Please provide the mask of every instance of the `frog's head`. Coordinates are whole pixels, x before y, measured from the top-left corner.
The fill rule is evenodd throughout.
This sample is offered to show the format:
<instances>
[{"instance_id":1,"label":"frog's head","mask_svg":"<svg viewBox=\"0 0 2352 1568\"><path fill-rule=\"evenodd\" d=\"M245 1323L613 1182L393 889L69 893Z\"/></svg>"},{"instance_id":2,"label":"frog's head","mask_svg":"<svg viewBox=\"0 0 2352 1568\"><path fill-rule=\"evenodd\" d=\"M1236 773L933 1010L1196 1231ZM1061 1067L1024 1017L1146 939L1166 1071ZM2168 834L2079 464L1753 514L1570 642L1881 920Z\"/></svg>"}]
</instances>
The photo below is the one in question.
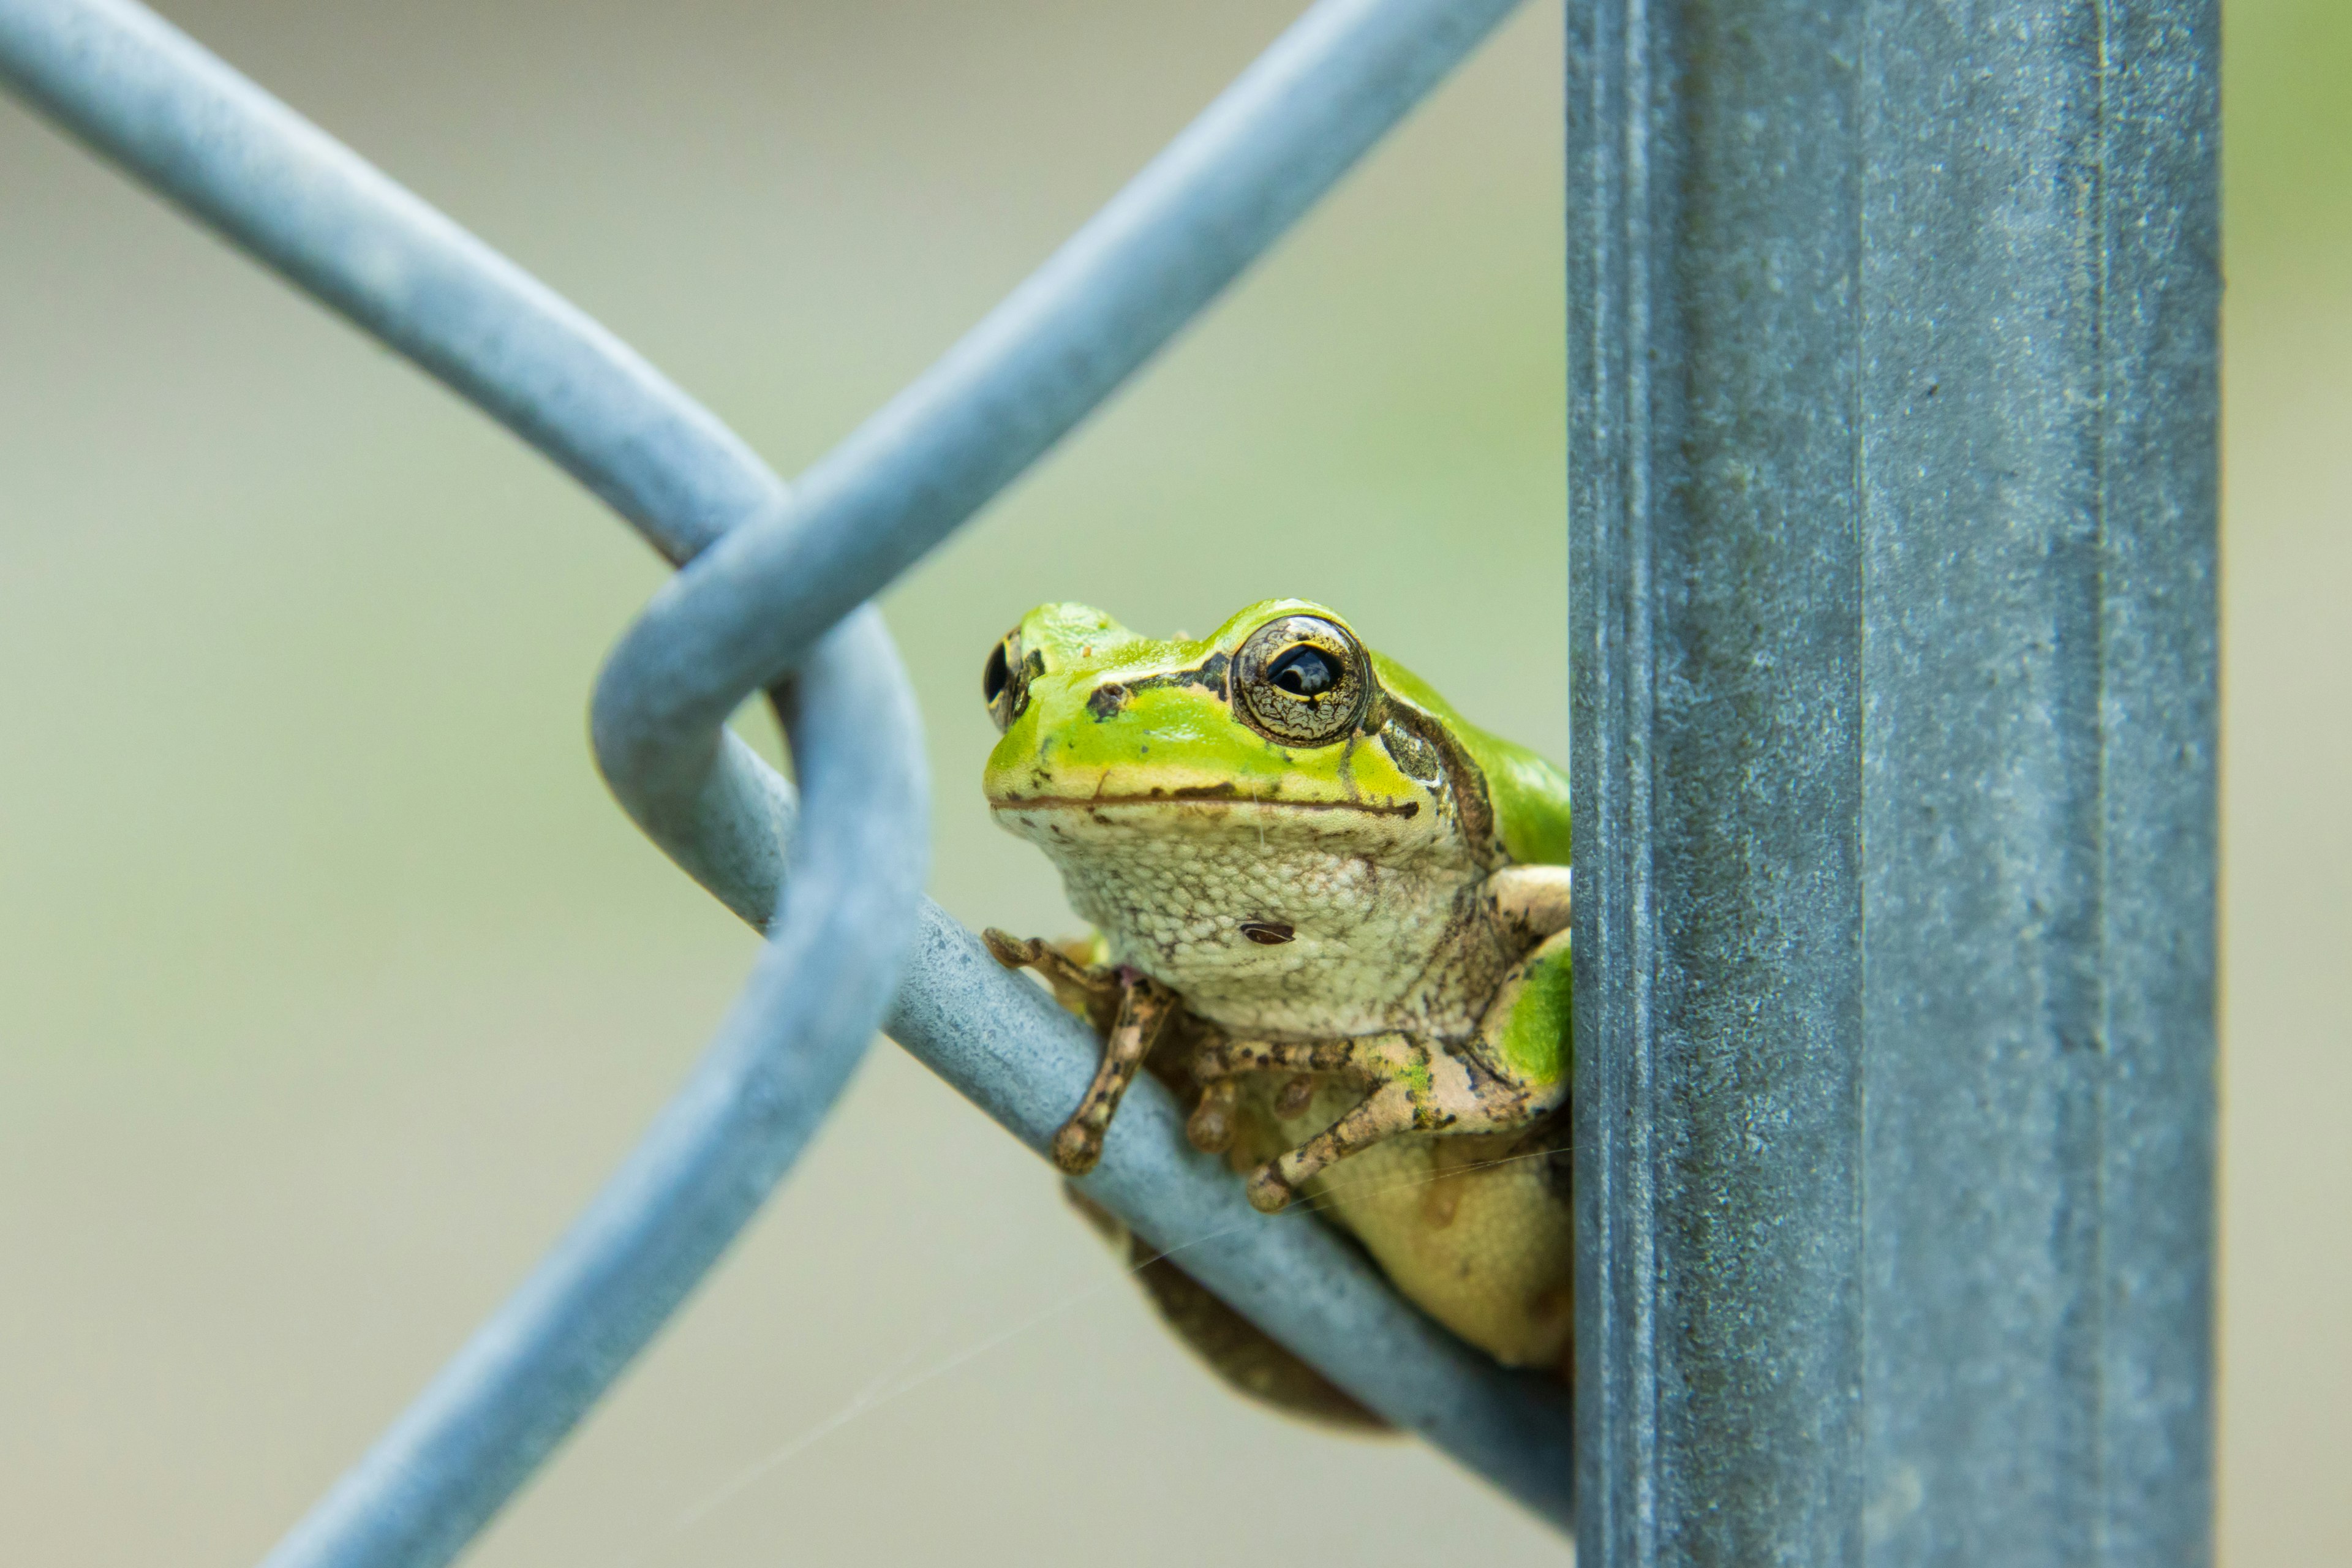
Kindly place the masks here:
<instances>
[{"instance_id":1,"label":"frog's head","mask_svg":"<svg viewBox=\"0 0 2352 1568\"><path fill-rule=\"evenodd\" d=\"M1051 603L1029 612L987 657L982 692L1003 736L989 758L983 785L999 822L1063 858L1152 834L1273 833L1307 837L1332 848L1391 851L1447 837L1483 857L1495 835L1483 785L1425 688L1369 649L1337 612L1303 600L1269 600L1246 607L1204 639L1147 639L1087 605Z\"/></svg>"}]
</instances>

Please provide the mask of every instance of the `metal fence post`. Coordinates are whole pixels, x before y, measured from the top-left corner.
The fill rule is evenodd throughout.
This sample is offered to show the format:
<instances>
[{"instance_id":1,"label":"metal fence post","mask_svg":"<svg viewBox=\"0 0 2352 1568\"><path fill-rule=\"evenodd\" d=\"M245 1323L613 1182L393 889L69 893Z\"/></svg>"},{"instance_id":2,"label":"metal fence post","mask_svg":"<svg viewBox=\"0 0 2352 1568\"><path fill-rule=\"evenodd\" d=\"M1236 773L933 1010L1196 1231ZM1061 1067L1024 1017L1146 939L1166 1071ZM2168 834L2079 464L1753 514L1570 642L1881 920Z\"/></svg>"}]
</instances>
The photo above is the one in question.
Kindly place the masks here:
<instances>
[{"instance_id":1,"label":"metal fence post","mask_svg":"<svg viewBox=\"0 0 2352 1568\"><path fill-rule=\"evenodd\" d=\"M1599 2L1570 8L1568 68L1572 683L1579 821L1580 1548L1587 1564L2200 1563L2210 1558L2214 801L2217 18L2211 0L1982 0Z\"/></svg>"}]
</instances>

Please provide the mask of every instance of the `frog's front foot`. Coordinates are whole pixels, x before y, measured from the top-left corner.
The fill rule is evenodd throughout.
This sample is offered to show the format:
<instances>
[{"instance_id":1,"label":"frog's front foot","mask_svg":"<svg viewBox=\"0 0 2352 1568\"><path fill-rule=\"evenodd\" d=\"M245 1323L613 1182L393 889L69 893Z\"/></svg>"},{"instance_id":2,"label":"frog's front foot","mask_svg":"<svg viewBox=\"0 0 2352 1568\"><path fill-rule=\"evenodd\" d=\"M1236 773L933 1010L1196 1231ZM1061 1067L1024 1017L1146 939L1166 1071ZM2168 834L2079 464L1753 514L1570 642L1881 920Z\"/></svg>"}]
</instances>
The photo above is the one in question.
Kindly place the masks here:
<instances>
[{"instance_id":1,"label":"frog's front foot","mask_svg":"<svg viewBox=\"0 0 2352 1568\"><path fill-rule=\"evenodd\" d=\"M1096 943L1086 940L1060 942L1018 938L992 926L982 932L982 941L992 957L1007 969L1033 969L1046 982L1059 1003L1067 1010L1089 1020L1098 1036L1107 1034L1115 1021L1121 994L1115 971L1106 965L1087 962Z\"/></svg>"},{"instance_id":2,"label":"frog's front foot","mask_svg":"<svg viewBox=\"0 0 2352 1568\"><path fill-rule=\"evenodd\" d=\"M1138 972L1123 967L1116 973L1120 990L1119 1006L1097 1070L1079 1106L1056 1134L1052 1146L1055 1163L1066 1175L1084 1175L1098 1163L1108 1123L1177 1003L1173 992Z\"/></svg>"},{"instance_id":3,"label":"frog's front foot","mask_svg":"<svg viewBox=\"0 0 2352 1568\"><path fill-rule=\"evenodd\" d=\"M1018 940L991 927L982 936L992 955L1008 967L1038 969L1065 1005L1088 1017L1105 1039L1104 1056L1080 1105L1055 1134L1051 1146L1053 1162L1064 1173L1077 1177L1093 1170L1100 1159L1107 1130L1120 1102L1178 1003L1174 992L1129 967L1084 966L1063 950L1036 939Z\"/></svg>"},{"instance_id":4,"label":"frog's front foot","mask_svg":"<svg viewBox=\"0 0 2352 1568\"><path fill-rule=\"evenodd\" d=\"M1280 1212L1307 1181L1338 1161L1405 1131L1442 1130L1454 1125L1462 1118L1436 1103L1434 1097L1399 1078L1381 1081L1369 1096L1326 1130L1260 1167L1248 1180L1246 1189L1251 1204L1264 1213Z\"/></svg>"},{"instance_id":5,"label":"frog's front foot","mask_svg":"<svg viewBox=\"0 0 2352 1568\"><path fill-rule=\"evenodd\" d=\"M1212 1041L1194 1052L1192 1071L1203 1086L1202 1107L1231 1101L1234 1075L1252 1071L1293 1074L1276 1096L1277 1110L1292 1115L1303 1110L1316 1075L1340 1074L1370 1081L1373 1087L1366 1099L1326 1130L1253 1171L1244 1190L1254 1206L1267 1214L1280 1211L1295 1198L1303 1184L1337 1161L1401 1131L1443 1127L1450 1119L1430 1096L1414 1089L1432 1079L1429 1049L1402 1034L1382 1035L1319 1042Z\"/></svg>"}]
</instances>

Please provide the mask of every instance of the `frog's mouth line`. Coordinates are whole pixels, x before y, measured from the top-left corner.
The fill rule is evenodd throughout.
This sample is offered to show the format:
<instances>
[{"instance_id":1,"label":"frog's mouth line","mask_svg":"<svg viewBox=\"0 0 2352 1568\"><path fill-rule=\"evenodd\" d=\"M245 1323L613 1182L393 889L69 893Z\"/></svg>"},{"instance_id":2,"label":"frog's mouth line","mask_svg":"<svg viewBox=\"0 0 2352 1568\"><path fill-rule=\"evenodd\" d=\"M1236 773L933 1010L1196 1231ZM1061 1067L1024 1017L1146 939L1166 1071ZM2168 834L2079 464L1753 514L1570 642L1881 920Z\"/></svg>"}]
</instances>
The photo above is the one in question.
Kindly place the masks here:
<instances>
[{"instance_id":1,"label":"frog's mouth line","mask_svg":"<svg viewBox=\"0 0 2352 1568\"><path fill-rule=\"evenodd\" d=\"M1016 797L990 802L992 811L1083 810L1110 806L1193 805L1253 806L1267 809L1307 812L1338 811L1410 819L1422 809L1419 802L1391 804L1370 802L1312 801L1245 795L1227 785L1134 795Z\"/></svg>"}]
</instances>

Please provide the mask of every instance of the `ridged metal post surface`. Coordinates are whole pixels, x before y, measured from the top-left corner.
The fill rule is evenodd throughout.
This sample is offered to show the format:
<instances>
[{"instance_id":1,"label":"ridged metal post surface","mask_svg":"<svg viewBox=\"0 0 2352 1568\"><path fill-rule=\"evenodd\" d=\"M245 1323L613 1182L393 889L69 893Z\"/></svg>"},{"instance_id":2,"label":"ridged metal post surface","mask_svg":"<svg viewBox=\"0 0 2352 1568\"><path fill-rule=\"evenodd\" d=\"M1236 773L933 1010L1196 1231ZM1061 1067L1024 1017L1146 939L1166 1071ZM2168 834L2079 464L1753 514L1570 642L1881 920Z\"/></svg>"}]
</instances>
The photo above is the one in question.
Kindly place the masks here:
<instances>
[{"instance_id":1,"label":"ridged metal post surface","mask_svg":"<svg viewBox=\"0 0 2352 1568\"><path fill-rule=\"evenodd\" d=\"M1606 0L1570 11L1569 154L1574 753L1580 816L1580 1548L1589 1564L2189 1563L2209 1558L2213 943L2216 15L2203 1L1754 4Z\"/></svg>"}]
</instances>

